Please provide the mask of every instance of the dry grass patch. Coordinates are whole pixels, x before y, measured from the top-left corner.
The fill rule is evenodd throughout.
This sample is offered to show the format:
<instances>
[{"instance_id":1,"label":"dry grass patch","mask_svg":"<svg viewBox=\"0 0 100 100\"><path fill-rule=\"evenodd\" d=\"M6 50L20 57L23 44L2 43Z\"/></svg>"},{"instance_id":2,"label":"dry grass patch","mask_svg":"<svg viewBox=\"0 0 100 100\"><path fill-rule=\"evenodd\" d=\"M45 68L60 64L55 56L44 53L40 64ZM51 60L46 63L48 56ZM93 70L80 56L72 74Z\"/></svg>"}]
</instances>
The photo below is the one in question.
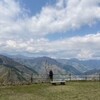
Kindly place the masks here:
<instances>
[{"instance_id":1,"label":"dry grass patch","mask_svg":"<svg viewBox=\"0 0 100 100\"><path fill-rule=\"evenodd\" d=\"M7 86L0 87L0 100L100 100L100 82L69 82L65 85L60 85L54 86L50 84L35 84L31 85L17 86L11 86L7 87Z\"/></svg>"}]
</instances>

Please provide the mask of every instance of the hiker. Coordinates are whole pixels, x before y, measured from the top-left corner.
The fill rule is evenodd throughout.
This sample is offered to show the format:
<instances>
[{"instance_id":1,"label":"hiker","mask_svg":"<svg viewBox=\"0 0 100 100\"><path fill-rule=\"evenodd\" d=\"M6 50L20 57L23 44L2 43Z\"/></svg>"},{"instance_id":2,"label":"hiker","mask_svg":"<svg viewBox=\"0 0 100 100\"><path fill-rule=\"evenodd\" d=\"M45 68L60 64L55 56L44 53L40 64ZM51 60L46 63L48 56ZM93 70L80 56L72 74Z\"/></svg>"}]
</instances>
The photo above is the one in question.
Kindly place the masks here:
<instances>
[{"instance_id":1,"label":"hiker","mask_svg":"<svg viewBox=\"0 0 100 100\"><path fill-rule=\"evenodd\" d=\"M51 69L49 72L49 77L52 82L53 80L53 71Z\"/></svg>"}]
</instances>

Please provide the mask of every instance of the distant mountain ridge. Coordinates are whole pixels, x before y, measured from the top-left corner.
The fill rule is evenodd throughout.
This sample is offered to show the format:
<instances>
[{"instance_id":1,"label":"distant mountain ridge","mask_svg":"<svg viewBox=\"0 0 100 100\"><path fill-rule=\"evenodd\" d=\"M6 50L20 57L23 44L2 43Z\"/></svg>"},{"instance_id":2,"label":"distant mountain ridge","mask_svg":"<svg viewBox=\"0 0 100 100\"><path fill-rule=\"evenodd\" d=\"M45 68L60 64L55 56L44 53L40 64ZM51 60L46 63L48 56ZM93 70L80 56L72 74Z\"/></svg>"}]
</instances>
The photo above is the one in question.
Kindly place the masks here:
<instances>
[{"instance_id":1,"label":"distant mountain ridge","mask_svg":"<svg viewBox=\"0 0 100 100\"><path fill-rule=\"evenodd\" d=\"M100 69L100 60L95 60L97 59L92 60L94 59L90 60L85 60L71 59L57 59L57 61L62 62L60 63L72 65L77 69L84 72L89 70L96 69Z\"/></svg>"},{"instance_id":2,"label":"distant mountain ridge","mask_svg":"<svg viewBox=\"0 0 100 100\"><path fill-rule=\"evenodd\" d=\"M89 69L81 63L80 64L78 59L57 59L57 61L61 63L67 65L65 64L72 66L76 69L80 71L82 73L83 73Z\"/></svg>"},{"instance_id":3,"label":"distant mountain ridge","mask_svg":"<svg viewBox=\"0 0 100 100\"><path fill-rule=\"evenodd\" d=\"M88 71L82 74L86 75L91 75L100 74L100 69L93 69Z\"/></svg>"},{"instance_id":4,"label":"distant mountain ridge","mask_svg":"<svg viewBox=\"0 0 100 100\"><path fill-rule=\"evenodd\" d=\"M95 69L99 70L100 68L100 60L80 60L73 58L75 59L56 59L48 57L28 57L24 56L26 57L20 56L14 56L14 57L12 56L13 59L17 62L21 64L23 64L35 70L39 73L46 73L45 65L48 70L51 69L52 69L56 72L54 73L71 73L77 75L75 74L79 74L79 75L84 73Z\"/></svg>"},{"instance_id":5,"label":"distant mountain ridge","mask_svg":"<svg viewBox=\"0 0 100 100\"><path fill-rule=\"evenodd\" d=\"M31 59L25 59L19 58L21 59L15 58L14 57L15 61L16 61L22 64L26 64L25 65L30 67L31 68L35 69L37 72L41 74L42 73L46 73L46 69L48 72L50 69L54 69L53 70L55 74L60 74L58 73L63 74L67 74L65 73L69 74L68 73L76 74L80 74L82 73L71 65L65 64L64 64L60 62L59 62L55 59L48 57L44 57L46 56L42 57L39 57Z\"/></svg>"},{"instance_id":6,"label":"distant mountain ridge","mask_svg":"<svg viewBox=\"0 0 100 100\"><path fill-rule=\"evenodd\" d=\"M55 73L60 72L58 73L62 73L65 71L61 68L59 67L63 66L54 59L47 57L37 57L39 58L29 59L22 59L18 60L20 59L15 59L15 61L16 61L23 64L24 62L25 65L30 67L31 68L35 69L38 73L43 74L48 73L49 70L52 69L53 69ZM48 72L46 72L46 71L47 71Z\"/></svg>"},{"instance_id":7,"label":"distant mountain ridge","mask_svg":"<svg viewBox=\"0 0 100 100\"><path fill-rule=\"evenodd\" d=\"M29 78L30 80L31 74L36 74L38 73L34 70L30 68L29 68L26 66L14 61L14 60L10 58L3 55L0 55L0 83L11 83L11 82L15 83L28 82Z\"/></svg>"}]
</instances>

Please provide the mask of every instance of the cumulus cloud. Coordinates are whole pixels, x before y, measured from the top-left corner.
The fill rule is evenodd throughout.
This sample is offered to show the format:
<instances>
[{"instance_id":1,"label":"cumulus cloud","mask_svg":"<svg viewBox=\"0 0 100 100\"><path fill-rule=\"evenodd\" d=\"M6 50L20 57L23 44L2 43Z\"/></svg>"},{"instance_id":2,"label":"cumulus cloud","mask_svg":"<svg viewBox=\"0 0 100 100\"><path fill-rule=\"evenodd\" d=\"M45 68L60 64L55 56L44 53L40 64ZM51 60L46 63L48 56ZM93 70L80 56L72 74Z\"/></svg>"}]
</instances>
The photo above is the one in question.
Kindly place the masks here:
<instances>
[{"instance_id":1,"label":"cumulus cloud","mask_svg":"<svg viewBox=\"0 0 100 100\"><path fill-rule=\"evenodd\" d=\"M51 34L51 33L67 31L67 30L79 28L82 26L87 25L91 25L95 23L96 23L97 20L100 20L100 5L99 7L100 0L94 0L96 1L92 0L60 0L54 5L56 6L49 6L43 7L39 15L38 13L37 15L32 17L32 20L30 24L30 27L34 27L33 31L32 29L31 31L38 33L43 32L41 33L47 34Z\"/></svg>"},{"instance_id":2,"label":"cumulus cloud","mask_svg":"<svg viewBox=\"0 0 100 100\"><path fill-rule=\"evenodd\" d=\"M44 38L36 40L32 39L28 41L22 42L24 41L20 41L8 40L4 42L2 42L0 41L1 44L0 45L1 47L3 43L3 45L5 50L7 52L15 51L13 52L23 52L23 53L25 52L31 54L36 54L37 56L41 55L43 55L41 56L46 55L54 57L65 58L71 58L88 59L99 58L100 56L98 55L100 52L99 53L100 47L100 33L95 34L86 35L83 37L79 36L63 39L65 40L49 41L49 40Z\"/></svg>"},{"instance_id":3,"label":"cumulus cloud","mask_svg":"<svg viewBox=\"0 0 100 100\"><path fill-rule=\"evenodd\" d=\"M86 25L90 25L94 23L98 20L100 20L100 5L99 7L100 0L58 0L56 4L52 6L53 5L48 5L42 8L42 10L34 16L29 17L27 11L22 7L18 1L14 0L1 0L0 3L0 31L1 29L0 34L3 36L0 36L0 37L4 37L9 34L9 37L18 38L23 37L21 36L28 38L33 37L37 38L38 37L42 37L48 34L54 33L52 34L54 34L58 32L66 32L67 30L79 28L82 26Z\"/></svg>"},{"instance_id":4,"label":"cumulus cloud","mask_svg":"<svg viewBox=\"0 0 100 100\"><path fill-rule=\"evenodd\" d=\"M99 21L100 21L100 0L57 0L57 1L53 6L51 5L47 5L42 8L40 12L33 16L28 16L28 14L27 10L20 5L20 0L0 0L0 49L1 47L0 52L6 52L10 53L25 52L30 54L45 55L59 57L64 57L64 58L68 57L87 58L97 57L97 53L99 52L100 48L99 43L100 45L100 33L87 35L83 37L76 37L66 38L62 40L52 41L49 40L49 38L44 38L49 34L56 34L59 32L66 32L66 35L68 30L74 30L86 25L91 25Z\"/></svg>"}]
</instances>

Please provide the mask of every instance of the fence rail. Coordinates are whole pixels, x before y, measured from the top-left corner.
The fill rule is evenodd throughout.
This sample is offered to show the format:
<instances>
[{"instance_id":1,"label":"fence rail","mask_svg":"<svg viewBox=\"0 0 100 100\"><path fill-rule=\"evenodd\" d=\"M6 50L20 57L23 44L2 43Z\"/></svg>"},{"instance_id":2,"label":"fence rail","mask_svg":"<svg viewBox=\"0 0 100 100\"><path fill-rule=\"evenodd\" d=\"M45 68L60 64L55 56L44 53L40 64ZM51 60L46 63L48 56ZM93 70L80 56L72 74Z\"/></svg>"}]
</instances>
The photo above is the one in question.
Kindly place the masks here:
<instances>
[{"instance_id":1,"label":"fence rail","mask_svg":"<svg viewBox=\"0 0 100 100\"><path fill-rule=\"evenodd\" d=\"M61 75L57 74L54 74L53 76L53 80L61 80L70 81L77 80L75 81L80 80L87 80L100 81L100 74L92 75L79 75L65 74L59 74ZM50 81L49 80L49 76L46 74L39 74L41 75L36 75L35 77L35 75L31 78L33 78L33 82L37 81L38 83L38 81L43 82L41 81L46 82Z\"/></svg>"},{"instance_id":2,"label":"fence rail","mask_svg":"<svg viewBox=\"0 0 100 100\"><path fill-rule=\"evenodd\" d=\"M57 80L64 81L68 82L66 81L82 81L80 80L85 81L100 81L100 74L90 75L80 75L66 74L54 74L53 76L53 80L56 81ZM19 82L9 81L11 82L6 83L6 86L8 84L12 85L13 83L13 85L18 84L26 84L37 83L46 82L50 82L49 75L45 74L41 74L37 75L33 75L26 79L27 81L28 82L23 81ZM1 85L3 85L3 82L0 82Z\"/></svg>"}]
</instances>

